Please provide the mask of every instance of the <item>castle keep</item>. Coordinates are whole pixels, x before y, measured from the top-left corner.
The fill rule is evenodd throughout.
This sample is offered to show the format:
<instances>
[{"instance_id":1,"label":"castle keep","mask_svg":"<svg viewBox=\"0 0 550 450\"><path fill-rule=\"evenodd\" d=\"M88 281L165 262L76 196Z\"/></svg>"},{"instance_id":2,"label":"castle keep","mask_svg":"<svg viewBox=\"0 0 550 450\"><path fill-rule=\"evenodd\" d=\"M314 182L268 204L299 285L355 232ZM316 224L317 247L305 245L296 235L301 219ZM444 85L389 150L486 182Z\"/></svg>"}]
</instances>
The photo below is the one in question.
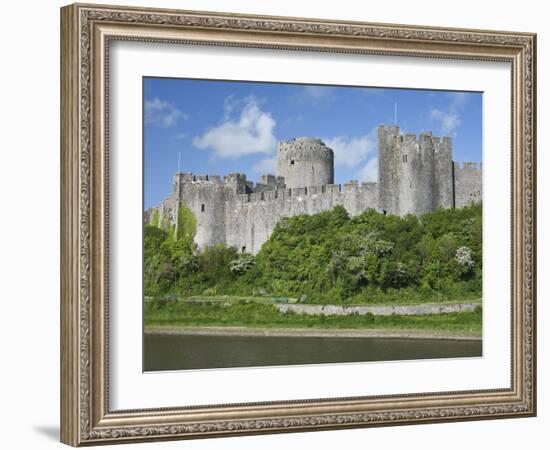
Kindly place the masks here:
<instances>
[{"instance_id":1,"label":"castle keep","mask_svg":"<svg viewBox=\"0 0 550 450\"><path fill-rule=\"evenodd\" d=\"M315 214L341 205L352 215L357 215L370 208L389 214L401 215L426 213L438 208L460 208L472 203L482 202L482 168L476 163L457 163L452 160L452 145L450 137L438 138L429 133L402 135L398 126L382 126L378 127L378 182L362 183L351 181L343 185L334 184L334 153L320 139L304 137L278 143L277 151L277 175L264 175L258 183L249 182L244 174L230 174L224 177L208 175L198 176L188 173L178 173L174 176L171 195L158 206L145 211L145 223L150 223L157 210L161 223L169 223L177 227L177 215L180 205L186 205L195 215L197 222L196 242L200 248L220 243L237 248L239 252L257 253L268 238L281 218L304 214Z\"/></svg>"}]
</instances>

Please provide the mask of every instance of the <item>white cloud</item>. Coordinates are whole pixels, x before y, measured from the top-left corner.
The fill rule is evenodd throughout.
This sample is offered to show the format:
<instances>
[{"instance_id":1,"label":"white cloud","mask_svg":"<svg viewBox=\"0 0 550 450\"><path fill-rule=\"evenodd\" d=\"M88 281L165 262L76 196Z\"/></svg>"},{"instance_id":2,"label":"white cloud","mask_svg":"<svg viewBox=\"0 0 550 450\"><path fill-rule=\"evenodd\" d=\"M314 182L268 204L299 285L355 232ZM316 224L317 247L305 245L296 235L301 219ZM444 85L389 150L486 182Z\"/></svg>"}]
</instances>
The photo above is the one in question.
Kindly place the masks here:
<instances>
[{"instance_id":1,"label":"white cloud","mask_svg":"<svg viewBox=\"0 0 550 450\"><path fill-rule=\"evenodd\" d=\"M234 94L231 94L225 98L224 101L224 118L225 120L229 120L232 114L237 106L238 102L236 99Z\"/></svg>"},{"instance_id":2,"label":"white cloud","mask_svg":"<svg viewBox=\"0 0 550 450\"><path fill-rule=\"evenodd\" d=\"M224 104L225 119L219 125L211 128L202 135L193 138L193 143L197 148L213 150L214 154L223 158L238 158L242 156L259 153L270 153L274 151L276 144L274 130L276 123L269 112L265 112L260 109L258 102L254 97L246 97L238 118L232 118L233 112L242 104L230 96Z\"/></svg>"},{"instance_id":3,"label":"white cloud","mask_svg":"<svg viewBox=\"0 0 550 450\"><path fill-rule=\"evenodd\" d=\"M461 123L461 119L458 113L453 109L448 111L444 111L437 109L433 109L430 114L431 118L436 119L440 124L441 132L445 134L449 134L459 127Z\"/></svg>"},{"instance_id":4,"label":"white cloud","mask_svg":"<svg viewBox=\"0 0 550 450\"><path fill-rule=\"evenodd\" d=\"M459 109L466 105L467 102L469 97L469 94L465 92L452 92L454 93L449 93L449 96L451 100L451 107Z\"/></svg>"},{"instance_id":5,"label":"white cloud","mask_svg":"<svg viewBox=\"0 0 550 450\"><path fill-rule=\"evenodd\" d=\"M156 97L151 100L145 101L144 107L145 123L154 124L166 128L172 126L180 119L184 120L188 119L188 115L181 111L174 105L157 97Z\"/></svg>"},{"instance_id":6,"label":"white cloud","mask_svg":"<svg viewBox=\"0 0 550 450\"><path fill-rule=\"evenodd\" d=\"M276 157L266 158L261 160L257 163L253 165L252 170L254 172L261 175L268 174L276 174Z\"/></svg>"},{"instance_id":7,"label":"white cloud","mask_svg":"<svg viewBox=\"0 0 550 450\"><path fill-rule=\"evenodd\" d=\"M376 150L376 128L366 135L355 137L339 136L332 138L324 139L325 144L334 150L335 164L351 169L356 167L367 159Z\"/></svg>"},{"instance_id":8,"label":"white cloud","mask_svg":"<svg viewBox=\"0 0 550 450\"><path fill-rule=\"evenodd\" d=\"M359 173L359 181L364 182L376 182L378 179L378 162L377 157L373 157L363 166Z\"/></svg>"},{"instance_id":9,"label":"white cloud","mask_svg":"<svg viewBox=\"0 0 550 450\"><path fill-rule=\"evenodd\" d=\"M438 122L439 122L440 132L447 135L451 134L456 135L456 131L462 123L461 116L461 112L468 100L468 93L459 92L448 93L449 101L448 109L444 110L435 108L431 110L430 117Z\"/></svg>"}]
</instances>

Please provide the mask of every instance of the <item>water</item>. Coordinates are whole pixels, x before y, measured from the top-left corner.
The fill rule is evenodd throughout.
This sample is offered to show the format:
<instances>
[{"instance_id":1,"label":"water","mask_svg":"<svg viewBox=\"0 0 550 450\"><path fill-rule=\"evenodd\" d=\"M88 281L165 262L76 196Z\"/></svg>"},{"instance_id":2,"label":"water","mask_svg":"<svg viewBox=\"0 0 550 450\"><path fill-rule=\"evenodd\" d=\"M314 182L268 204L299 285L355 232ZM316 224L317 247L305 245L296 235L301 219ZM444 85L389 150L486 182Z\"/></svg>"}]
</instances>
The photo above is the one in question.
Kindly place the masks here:
<instances>
[{"instance_id":1,"label":"water","mask_svg":"<svg viewBox=\"0 0 550 450\"><path fill-rule=\"evenodd\" d=\"M378 338L314 337L304 337L298 336L286 337L175 335L146 334L144 338L144 371L264 366L280 365L377 361L463 357L474 357L482 355L482 344L480 340L457 340Z\"/></svg>"}]
</instances>

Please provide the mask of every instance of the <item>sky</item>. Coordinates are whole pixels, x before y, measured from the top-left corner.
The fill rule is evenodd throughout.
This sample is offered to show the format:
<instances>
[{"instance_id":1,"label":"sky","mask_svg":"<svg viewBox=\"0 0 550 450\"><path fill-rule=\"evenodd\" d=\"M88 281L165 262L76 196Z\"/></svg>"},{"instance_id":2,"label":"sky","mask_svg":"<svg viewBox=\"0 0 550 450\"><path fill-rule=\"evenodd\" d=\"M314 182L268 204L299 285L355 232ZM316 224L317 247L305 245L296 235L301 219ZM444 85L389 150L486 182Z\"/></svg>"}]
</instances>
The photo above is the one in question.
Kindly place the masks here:
<instances>
[{"instance_id":1,"label":"sky","mask_svg":"<svg viewBox=\"0 0 550 450\"><path fill-rule=\"evenodd\" d=\"M178 171L178 159L181 172L191 172L197 175L224 175L234 172L244 173L249 180L257 181L262 174L275 174L275 154L277 142L302 136L319 137L335 152L335 183L345 183L350 180L377 181L377 150L376 129L381 124L394 124L395 119L402 133L420 133L428 130L437 136L451 136L453 140L453 160L461 162L480 162L482 157L482 92L468 92L294 84L158 78L144 77L143 82L143 96L144 208L156 206L170 194L173 175Z\"/></svg>"}]
</instances>

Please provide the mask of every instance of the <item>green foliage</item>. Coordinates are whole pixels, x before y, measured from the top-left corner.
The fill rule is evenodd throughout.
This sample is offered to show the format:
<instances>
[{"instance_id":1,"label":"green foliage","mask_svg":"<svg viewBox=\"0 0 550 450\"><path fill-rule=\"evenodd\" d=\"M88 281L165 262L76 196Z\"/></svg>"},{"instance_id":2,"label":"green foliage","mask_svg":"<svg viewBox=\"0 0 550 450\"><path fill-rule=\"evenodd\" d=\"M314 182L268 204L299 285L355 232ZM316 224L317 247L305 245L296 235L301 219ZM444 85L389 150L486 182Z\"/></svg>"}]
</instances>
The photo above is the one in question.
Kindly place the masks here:
<instances>
[{"instance_id":1,"label":"green foliage","mask_svg":"<svg viewBox=\"0 0 550 450\"><path fill-rule=\"evenodd\" d=\"M160 214L158 209L155 209L152 220L150 225L155 227L159 227L160 223Z\"/></svg>"},{"instance_id":2,"label":"green foliage","mask_svg":"<svg viewBox=\"0 0 550 450\"><path fill-rule=\"evenodd\" d=\"M280 220L268 240L257 255L238 254L236 249L218 245L198 250L193 241L196 231L196 219L188 208L181 206L178 216L177 239L172 238L173 230L147 227L145 249L145 279L146 293L173 292L183 296L205 294L249 296L259 292L276 297L292 297L308 303L363 303L401 301L436 301L458 299L463 300L481 298L482 276L482 213L481 204L459 209L441 209L421 216L389 217L370 209L352 219L342 206L314 215L302 215Z\"/></svg>"},{"instance_id":3,"label":"green foliage","mask_svg":"<svg viewBox=\"0 0 550 450\"><path fill-rule=\"evenodd\" d=\"M168 291L174 280L174 269L172 265L170 250L164 245L169 235L165 231L154 226L146 226L144 230L144 267L143 278L145 295L155 295Z\"/></svg>"},{"instance_id":4,"label":"green foliage","mask_svg":"<svg viewBox=\"0 0 550 450\"><path fill-rule=\"evenodd\" d=\"M159 229L159 215L157 209L153 217L152 225L145 227L144 246L144 289L145 295L155 295L172 291L179 280L195 272L199 266L194 239L196 231L196 219L190 209L183 205L179 207L177 236L174 235L174 230L165 217Z\"/></svg>"},{"instance_id":5,"label":"green foliage","mask_svg":"<svg viewBox=\"0 0 550 450\"><path fill-rule=\"evenodd\" d=\"M191 247L196 234L197 224L195 216L193 213L186 205L182 204L178 209L177 226L177 233L176 240L183 240Z\"/></svg>"},{"instance_id":6,"label":"green foliage","mask_svg":"<svg viewBox=\"0 0 550 450\"><path fill-rule=\"evenodd\" d=\"M241 275L247 272L253 265L255 261L254 255L249 254L245 253L239 255L238 258L231 261L230 266L230 272L237 275Z\"/></svg>"}]
</instances>

